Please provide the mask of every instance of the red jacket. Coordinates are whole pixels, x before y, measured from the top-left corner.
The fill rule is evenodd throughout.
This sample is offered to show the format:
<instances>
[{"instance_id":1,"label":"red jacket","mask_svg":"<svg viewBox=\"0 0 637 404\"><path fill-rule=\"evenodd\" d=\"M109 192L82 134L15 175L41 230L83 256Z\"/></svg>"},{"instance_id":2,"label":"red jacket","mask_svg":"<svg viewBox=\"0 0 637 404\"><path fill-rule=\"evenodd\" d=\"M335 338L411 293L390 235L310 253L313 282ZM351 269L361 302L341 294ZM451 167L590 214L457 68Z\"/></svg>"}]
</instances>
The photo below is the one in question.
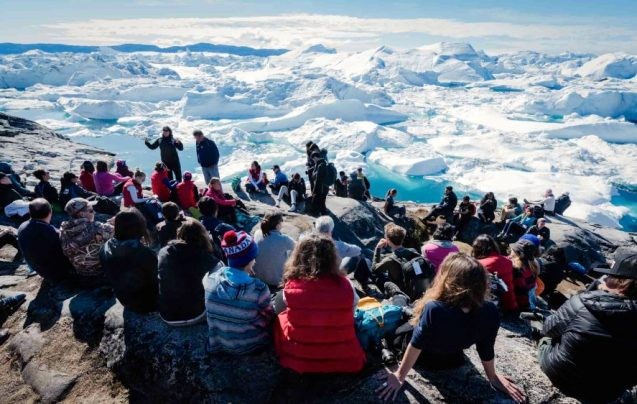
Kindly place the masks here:
<instances>
[{"instance_id":1,"label":"red jacket","mask_svg":"<svg viewBox=\"0 0 637 404\"><path fill-rule=\"evenodd\" d=\"M132 198L130 194L127 190L128 187L133 186L137 189L137 198L143 198L142 188L141 184L138 183L132 179L130 179L123 185L123 199L125 207L135 207L135 203Z\"/></svg>"},{"instance_id":2,"label":"red jacket","mask_svg":"<svg viewBox=\"0 0 637 404\"><path fill-rule=\"evenodd\" d=\"M315 280L292 280L287 282L284 288L287 309L279 314L275 327L275 346L281 366L291 369L299 373L352 373L360 371L364 365L366 357L356 336L353 313L353 290L348 280L343 276L328 275Z\"/></svg>"},{"instance_id":3,"label":"red jacket","mask_svg":"<svg viewBox=\"0 0 637 404\"><path fill-rule=\"evenodd\" d=\"M166 170L162 170L161 172L155 171L151 176L151 187L152 191L158 198L162 202L166 202L170 201L171 193L170 189L165 185L164 180L169 178Z\"/></svg>"},{"instance_id":4,"label":"red jacket","mask_svg":"<svg viewBox=\"0 0 637 404\"><path fill-rule=\"evenodd\" d=\"M518 308L523 311L529 309L529 291L536 286L536 276L531 269L527 267L521 268L513 268L513 281Z\"/></svg>"},{"instance_id":5,"label":"red jacket","mask_svg":"<svg viewBox=\"0 0 637 404\"><path fill-rule=\"evenodd\" d=\"M479 261L485 268L488 272L492 274L497 272L499 278L506 284L508 291L504 293L501 299L502 309L505 311L515 311L518 307L514 290L513 275L513 269L511 260L504 256L494 253L486 258L479 259Z\"/></svg>"},{"instance_id":6,"label":"red jacket","mask_svg":"<svg viewBox=\"0 0 637 404\"><path fill-rule=\"evenodd\" d=\"M182 209L188 209L193 207L197 207L197 201L195 197L196 192L196 188L195 184L191 181L183 181L176 186L179 203Z\"/></svg>"},{"instance_id":7,"label":"red jacket","mask_svg":"<svg viewBox=\"0 0 637 404\"><path fill-rule=\"evenodd\" d=\"M82 185L85 189L91 192L96 192L96 189L93 176L91 173L82 170L79 178Z\"/></svg>"}]
</instances>

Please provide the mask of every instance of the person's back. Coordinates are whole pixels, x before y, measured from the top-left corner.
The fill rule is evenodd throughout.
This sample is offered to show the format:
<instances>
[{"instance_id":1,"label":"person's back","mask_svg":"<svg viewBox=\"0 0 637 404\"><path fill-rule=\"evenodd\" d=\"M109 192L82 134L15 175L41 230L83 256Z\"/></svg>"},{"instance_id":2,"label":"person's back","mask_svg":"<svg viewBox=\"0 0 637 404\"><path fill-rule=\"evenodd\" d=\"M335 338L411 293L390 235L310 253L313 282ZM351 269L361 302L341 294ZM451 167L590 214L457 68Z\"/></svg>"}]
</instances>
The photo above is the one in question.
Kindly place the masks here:
<instances>
[{"instance_id":1,"label":"person's back","mask_svg":"<svg viewBox=\"0 0 637 404\"><path fill-rule=\"evenodd\" d=\"M446 240L431 240L423 245L422 250L422 256L429 260L436 270L437 270L440 265L445 258L450 254L455 252L459 252L458 247L450 241Z\"/></svg>"},{"instance_id":2,"label":"person's back","mask_svg":"<svg viewBox=\"0 0 637 404\"><path fill-rule=\"evenodd\" d=\"M553 340L547 344L540 343L540 366L554 385L567 394L583 400L595 402L607 402L617 398L624 390L637 384L637 350L634 345L637 340L637 300L602 290L584 292L569 299L554 315L547 318L544 324L544 334Z\"/></svg>"},{"instance_id":3,"label":"person's back","mask_svg":"<svg viewBox=\"0 0 637 404\"><path fill-rule=\"evenodd\" d=\"M496 253L494 253L487 257L478 259L478 260L490 274L496 274L504 282L508 289L502 296L501 301L502 309L505 311L513 311L517 310L517 303L514 290L513 277L513 268L511 260L506 257Z\"/></svg>"},{"instance_id":4,"label":"person's back","mask_svg":"<svg viewBox=\"0 0 637 404\"><path fill-rule=\"evenodd\" d=\"M157 167L151 176L151 190L157 197L161 202L168 202L171 198L171 189L167 186L167 182L169 179L167 172L162 166L158 172Z\"/></svg>"},{"instance_id":5,"label":"person's back","mask_svg":"<svg viewBox=\"0 0 637 404\"><path fill-rule=\"evenodd\" d=\"M176 238L177 231L180 226L184 222L185 218L181 217L174 220L165 220L157 224L156 227L158 240L160 243L161 247L165 247L170 241Z\"/></svg>"},{"instance_id":6,"label":"person's back","mask_svg":"<svg viewBox=\"0 0 637 404\"><path fill-rule=\"evenodd\" d=\"M570 194L568 193L564 193L557 198L555 202L555 213L558 214L562 215L565 211L571 205Z\"/></svg>"},{"instance_id":7,"label":"person's back","mask_svg":"<svg viewBox=\"0 0 637 404\"><path fill-rule=\"evenodd\" d=\"M145 313L155 311L157 306L158 287L157 272L157 258L154 252L137 240L133 239L121 241L115 238L111 238L102 247L100 251L100 260L107 279L114 290L117 298L123 306L140 313Z\"/></svg>"},{"instance_id":8,"label":"person's back","mask_svg":"<svg viewBox=\"0 0 637 404\"><path fill-rule=\"evenodd\" d=\"M37 196L46 199L51 205L58 203L59 198L58 191L51 185L49 181L41 181L33 188Z\"/></svg>"},{"instance_id":9,"label":"person's back","mask_svg":"<svg viewBox=\"0 0 637 404\"><path fill-rule=\"evenodd\" d=\"M191 180L192 176L187 170L184 174L184 180L177 185L176 187L179 203L183 210L187 210L191 208L196 208L197 205L198 193L197 189L195 185Z\"/></svg>"},{"instance_id":10,"label":"person's back","mask_svg":"<svg viewBox=\"0 0 637 404\"><path fill-rule=\"evenodd\" d=\"M30 268L36 271L39 275L45 279L53 281L58 281L69 277L73 270L73 267L68 259L64 254L61 245L59 235L55 227L41 220L31 219L21 224L18 230L18 242L24 258Z\"/></svg>"},{"instance_id":11,"label":"person's back","mask_svg":"<svg viewBox=\"0 0 637 404\"><path fill-rule=\"evenodd\" d=\"M255 277L260 279L267 284L273 287L278 286L282 279L284 265L288 257L290 251L294 250L295 242L290 237L276 230L271 230L269 235L265 236L261 230L257 230L254 237L254 241L259 248L259 253L254 266Z\"/></svg>"},{"instance_id":12,"label":"person's back","mask_svg":"<svg viewBox=\"0 0 637 404\"><path fill-rule=\"evenodd\" d=\"M374 254L374 261L372 265L371 271L379 277L379 279L384 279L383 274L387 273L389 280L394 283L404 292L406 291L406 286L404 281L405 277L403 273L403 265L422 254L414 249L401 246L392 252L382 254L377 247ZM380 281L377 286L381 287Z\"/></svg>"},{"instance_id":13,"label":"person's back","mask_svg":"<svg viewBox=\"0 0 637 404\"><path fill-rule=\"evenodd\" d=\"M361 179L359 179L355 173L351 173L350 180L348 183L347 188L348 197L357 200L362 201L366 201L365 192L365 188L364 184Z\"/></svg>"}]
</instances>

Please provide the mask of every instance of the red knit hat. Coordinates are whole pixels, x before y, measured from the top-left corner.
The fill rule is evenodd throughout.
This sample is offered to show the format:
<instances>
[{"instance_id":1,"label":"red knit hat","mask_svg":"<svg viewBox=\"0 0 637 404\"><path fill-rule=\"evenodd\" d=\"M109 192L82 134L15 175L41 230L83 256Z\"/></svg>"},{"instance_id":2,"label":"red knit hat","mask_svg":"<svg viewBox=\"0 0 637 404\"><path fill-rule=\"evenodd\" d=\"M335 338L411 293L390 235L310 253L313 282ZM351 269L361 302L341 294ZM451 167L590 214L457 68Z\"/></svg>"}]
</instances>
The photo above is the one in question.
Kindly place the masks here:
<instances>
[{"instance_id":1,"label":"red knit hat","mask_svg":"<svg viewBox=\"0 0 637 404\"><path fill-rule=\"evenodd\" d=\"M258 247L249 234L243 231L236 232L232 230L224 234L221 246L225 253L228 259L228 266L236 268L242 268L244 267L258 256Z\"/></svg>"}]
</instances>

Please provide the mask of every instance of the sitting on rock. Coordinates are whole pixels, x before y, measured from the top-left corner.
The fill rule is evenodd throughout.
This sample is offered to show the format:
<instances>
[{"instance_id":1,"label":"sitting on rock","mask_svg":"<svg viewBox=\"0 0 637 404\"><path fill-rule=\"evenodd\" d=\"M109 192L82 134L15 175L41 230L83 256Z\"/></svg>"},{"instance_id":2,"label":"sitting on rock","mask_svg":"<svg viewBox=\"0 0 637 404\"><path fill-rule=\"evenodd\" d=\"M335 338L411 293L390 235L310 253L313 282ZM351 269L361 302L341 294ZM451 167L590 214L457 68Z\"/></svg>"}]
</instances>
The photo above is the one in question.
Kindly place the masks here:
<instances>
[{"instance_id":1,"label":"sitting on rock","mask_svg":"<svg viewBox=\"0 0 637 404\"><path fill-rule=\"evenodd\" d=\"M96 195L94 192L90 192L79 184L79 179L74 173L70 172L65 172L60 180L61 184L60 192L59 197L59 202L61 206L65 206L68 201L74 198L83 198L89 200L95 199Z\"/></svg>"},{"instance_id":2,"label":"sitting on rock","mask_svg":"<svg viewBox=\"0 0 637 404\"><path fill-rule=\"evenodd\" d=\"M366 191L365 186L362 180L358 176L356 172L352 172L350 175L350 178L347 185L347 196L352 199L360 201L366 201L367 199L365 192Z\"/></svg>"},{"instance_id":3,"label":"sitting on rock","mask_svg":"<svg viewBox=\"0 0 637 404\"><path fill-rule=\"evenodd\" d=\"M340 171L337 179L334 185L334 191L336 196L341 197L347 197L347 189L349 180L345 172L346 171Z\"/></svg>"},{"instance_id":4,"label":"sitting on rock","mask_svg":"<svg viewBox=\"0 0 637 404\"><path fill-rule=\"evenodd\" d=\"M173 202L167 202L162 205L162 215L164 216L164 220L156 225L157 235L160 246L164 247L171 241L177 238L177 231L182 224L186 220L178 206Z\"/></svg>"},{"instance_id":5,"label":"sitting on rock","mask_svg":"<svg viewBox=\"0 0 637 404\"><path fill-rule=\"evenodd\" d=\"M395 214L400 218L404 217L406 213L406 209L405 206L400 206L396 205L394 199L397 194L397 190L393 188L387 192L385 199L385 203L383 209L385 213L390 217L394 217Z\"/></svg>"},{"instance_id":6,"label":"sitting on rock","mask_svg":"<svg viewBox=\"0 0 637 404\"><path fill-rule=\"evenodd\" d=\"M117 160L116 163L115 168L116 166L116 170L115 172L119 174L123 177L133 177L134 173L129 169L125 160Z\"/></svg>"},{"instance_id":7,"label":"sitting on rock","mask_svg":"<svg viewBox=\"0 0 637 404\"><path fill-rule=\"evenodd\" d=\"M90 192L97 193L97 192L94 180L95 167L93 163L87 160L83 162L81 166L80 179L83 188L84 188Z\"/></svg>"},{"instance_id":8,"label":"sitting on rock","mask_svg":"<svg viewBox=\"0 0 637 404\"><path fill-rule=\"evenodd\" d=\"M299 373L352 373L360 371L363 367L366 359L355 332L353 311L357 303L358 297L351 283L339 270L337 253L333 242L328 238L313 234L300 240L286 265L284 276L284 290L277 295L275 308L278 313L278 320L275 324L275 346L281 366Z\"/></svg>"},{"instance_id":9,"label":"sitting on rock","mask_svg":"<svg viewBox=\"0 0 637 404\"><path fill-rule=\"evenodd\" d=\"M571 204L570 194L569 192L565 192L557 198L555 202L555 214L563 215L565 211Z\"/></svg>"},{"instance_id":10,"label":"sitting on rock","mask_svg":"<svg viewBox=\"0 0 637 404\"><path fill-rule=\"evenodd\" d=\"M536 223L537 218L533 214L533 210L531 206L527 206L523 214L520 215L508 220L502 231L495 237L500 240L516 240L526 233L526 231Z\"/></svg>"},{"instance_id":11,"label":"sitting on rock","mask_svg":"<svg viewBox=\"0 0 637 404\"><path fill-rule=\"evenodd\" d=\"M258 248L259 253L253 268L256 277L266 283L271 291L273 292L279 289L283 276L283 269L290 252L294 249L296 243L293 239L286 235L281 233L281 229L283 224L283 216L279 213L265 215L260 224L260 229L255 232L254 241Z\"/></svg>"},{"instance_id":12,"label":"sitting on rock","mask_svg":"<svg viewBox=\"0 0 637 404\"><path fill-rule=\"evenodd\" d=\"M145 180L146 176L142 171L136 170L133 177L126 182L123 187L123 197L124 207L132 208L135 207L143 212L143 206L137 206L143 204L152 198L143 197L143 192L142 185Z\"/></svg>"},{"instance_id":13,"label":"sitting on rock","mask_svg":"<svg viewBox=\"0 0 637 404\"><path fill-rule=\"evenodd\" d=\"M279 207L281 201L286 194L288 190L289 181L287 176L282 171L278 165L273 165L272 169L274 173L274 179L268 186L276 198L276 202L275 206Z\"/></svg>"},{"instance_id":14,"label":"sitting on rock","mask_svg":"<svg viewBox=\"0 0 637 404\"><path fill-rule=\"evenodd\" d=\"M555 290L560 282L564 279L568 264L565 253L564 248L555 245L550 247L544 252L540 258L541 263L539 277L544 284L544 290L543 295L549 295Z\"/></svg>"},{"instance_id":15,"label":"sitting on rock","mask_svg":"<svg viewBox=\"0 0 637 404\"><path fill-rule=\"evenodd\" d=\"M483 223L492 223L495 219L495 213L497 206L497 201L493 192L488 192L482 199L478 211L478 216Z\"/></svg>"},{"instance_id":16,"label":"sitting on rock","mask_svg":"<svg viewBox=\"0 0 637 404\"><path fill-rule=\"evenodd\" d=\"M114 229L112 225L107 223L96 222L93 207L95 203L82 198L73 198L65 205L65 212L70 216L70 220L61 223L60 242L61 242L63 251L73 265L77 275L81 277L103 277L103 270L99 258L99 253L100 249L105 242L112 237L114 233Z\"/></svg>"},{"instance_id":17,"label":"sitting on rock","mask_svg":"<svg viewBox=\"0 0 637 404\"><path fill-rule=\"evenodd\" d=\"M516 301L520 311L532 310L533 299L530 299L530 294L535 292L537 277L539 273L539 265L535 257L537 249L535 245L530 240L522 239L511 245L511 253L509 257L513 264L513 283Z\"/></svg>"},{"instance_id":18,"label":"sitting on rock","mask_svg":"<svg viewBox=\"0 0 637 404\"><path fill-rule=\"evenodd\" d=\"M131 177L123 177L119 174L109 172L107 163L104 161L98 161L96 165L97 170L93 175L96 192L102 196L113 196L121 194L125 183L131 179Z\"/></svg>"},{"instance_id":19,"label":"sitting on rock","mask_svg":"<svg viewBox=\"0 0 637 404\"><path fill-rule=\"evenodd\" d=\"M507 204L502 208L500 219L500 223L505 223L509 219L511 219L520 215L523 213L523 207L518 203L518 199L515 197L510 197Z\"/></svg>"},{"instance_id":20,"label":"sitting on rock","mask_svg":"<svg viewBox=\"0 0 637 404\"><path fill-rule=\"evenodd\" d=\"M547 222L545 218L541 218L537 220L537 224L530 227L527 231L528 234L531 234L536 236L540 239L542 247L546 247L550 240L550 229L546 226L546 222Z\"/></svg>"},{"instance_id":21,"label":"sitting on rock","mask_svg":"<svg viewBox=\"0 0 637 404\"><path fill-rule=\"evenodd\" d=\"M587 402L614 402L625 390L637 385L637 350L634 345L637 340L637 250L621 249L615 252L614 262L611 268L599 268L595 270L605 275L586 291L572 297L560 307L556 313L545 320L543 330L546 337L540 340L538 356L540 366L554 385L568 395Z\"/></svg>"},{"instance_id":22,"label":"sitting on rock","mask_svg":"<svg viewBox=\"0 0 637 404\"><path fill-rule=\"evenodd\" d=\"M248 354L262 349L271 344L270 324L274 316L268 286L260 280L252 277L254 263L259 251L251 236L243 231L230 231L224 234L222 246L228 259L228 265L205 276L203 280L203 285L205 289L205 303L208 328L208 348L210 352L240 355Z\"/></svg>"},{"instance_id":23,"label":"sitting on rock","mask_svg":"<svg viewBox=\"0 0 637 404\"><path fill-rule=\"evenodd\" d=\"M484 267L490 274L495 274L503 281L507 288L507 291L503 293L499 300L500 308L506 312L514 312L518 309L513 280L513 265L510 259L501 255L500 250L495 240L490 235L482 234L475 239L472 248L472 254Z\"/></svg>"},{"instance_id":24,"label":"sitting on rock","mask_svg":"<svg viewBox=\"0 0 637 404\"><path fill-rule=\"evenodd\" d=\"M495 355L494 348L500 321L498 310L492 302L486 301L489 291L486 273L480 263L475 259L460 253L448 256L441 266L432 286L420 300L416 302L412 322L414 327L413 334L397 371L388 374L386 382L380 387L380 399L394 399L405 381L409 372L416 363L434 369L457 367L465 363L466 358L462 352L475 344L487 378L492 386L507 394L517 402L523 402L525 398L521 390L506 377L498 374L495 368Z\"/></svg>"},{"instance_id":25,"label":"sitting on rock","mask_svg":"<svg viewBox=\"0 0 637 404\"><path fill-rule=\"evenodd\" d=\"M202 279L207 273L215 270L220 261L213 255L213 248L208 233L201 223L192 219L187 219L179 228L177 232L177 238L161 249L158 255L159 293L158 305L161 318L168 324L172 326L188 326L205 321L205 313L204 290L202 283Z\"/></svg>"},{"instance_id":26,"label":"sitting on rock","mask_svg":"<svg viewBox=\"0 0 637 404\"><path fill-rule=\"evenodd\" d=\"M169 179L168 171L165 166L162 162L156 162L153 174L151 176L151 189L153 193L157 198L161 202L167 202L171 200L172 191L175 189L176 182Z\"/></svg>"},{"instance_id":27,"label":"sitting on rock","mask_svg":"<svg viewBox=\"0 0 637 404\"><path fill-rule=\"evenodd\" d=\"M471 196L465 195L462 200L462 201L458 206L458 211L454 217L454 222L456 225L456 231L454 237L458 237L469 223L476 213L476 208L475 204L471 202L470 197Z\"/></svg>"},{"instance_id":28,"label":"sitting on rock","mask_svg":"<svg viewBox=\"0 0 637 404\"><path fill-rule=\"evenodd\" d=\"M5 174L0 172L0 213L4 213L4 208L9 205L15 201L22 200L23 198L22 196L14 187L9 176Z\"/></svg>"},{"instance_id":29,"label":"sitting on rock","mask_svg":"<svg viewBox=\"0 0 637 404\"><path fill-rule=\"evenodd\" d=\"M453 186L446 186L444 194L439 204L434 206L428 214L423 220L426 222L432 221L440 215L443 215L448 222L452 219L454 211L456 207L458 202L457 197L453 190Z\"/></svg>"},{"instance_id":30,"label":"sitting on rock","mask_svg":"<svg viewBox=\"0 0 637 404\"><path fill-rule=\"evenodd\" d=\"M225 223L218 219L218 206L214 200L206 196L200 198L198 205L198 208L201 214L200 221L209 234L215 251L215 256L227 264L227 258L221 247L222 238L224 233L231 230L236 230L233 226Z\"/></svg>"},{"instance_id":31,"label":"sitting on rock","mask_svg":"<svg viewBox=\"0 0 637 404\"><path fill-rule=\"evenodd\" d=\"M210 197L218 206L218 217L223 221L227 223L236 223L236 214L235 210L238 205L239 201L233 198L229 195L223 193L221 181L215 177L210 180L209 186L204 194L204 196Z\"/></svg>"},{"instance_id":32,"label":"sitting on rock","mask_svg":"<svg viewBox=\"0 0 637 404\"><path fill-rule=\"evenodd\" d=\"M60 241L60 236L58 230L50 223L52 216L52 209L49 203L43 198L39 198L29 202L29 212L31 219L21 224L18 230L18 242L25 260L30 269L35 271L44 279L55 282L68 278L73 271L73 266L64 253Z\"/></svg>"},{"instance_id":33,"label":"sitting on rock","mask_svg":"<svg viewBox=\"0 0 637 404\"><path fill-rule=\"evenodd\" d=\"M531 202L525 199L523 200L527 204L535 204L540 205L544 208L544 213L548 215L554 215L555 211L555 205L556 201L551 189L547 189L544 194L542 199L535 201Z\"/></svg>"},{"instance_id":34,"label":"sitting on rock","mask_svg":"<svg viewBox=\"0 0 637 404\"><path fill-rule=\"evenodd\" d=\"M422 256L428 260L434 267L437 272L440 265L447 255L459 251L458 247L452 242L453 232L453 226L447 223L440 223L437 227L432 236L432 240L425 243L422 247Z\"/></svg>"},{"instance_id":35,"label":"sitting on rock","mask_svg":"<svg viewBox=\"0 0 637 404\"><path fill-rule=\"evenodd\" d=\"M278 195L276 207L280 206L281 199L287 199L291 205L289 211L292 212L297 212L297 205L305 201L306 197L306 186L304 180L299 173L295 173L290 181L286 187L286 185L282 185Z\"/></svg>"},{"instance_id":36,"label":"sitting on rock","mask_svg":"<svg viewBox=\"0 0 637 404\"><path fill-rule=\"evenodd\" d=\"M38 169L33 172L33 176L39 180L39 183L35 185L34 190L37 197L46 199L52 206L57 206L59 199L58 191L55 187L51 185L50 180L50 173L43 169Z\"/></svg>"},{"instance_id":37,"label":"sitting on rock","mask_svg":"<svg viewBox=\"0 0 637 404\"><path fill-rule=\"evenodd\" d=\"M100 251L100 260L107 280L114 290L116 297L124 307L139 313L146 313L156 311L157 306L158 288L157 265L158 261L155 252L142 243L142 239L148 239L145 219L139 210L131 209L118 212L114 221L114 236L103 245Z\"/></svg>"},{"instance_id":38,"label":"sitting on rock","mask_svg":"<svg viewBox=\"0 0 637 404\"><path fill-rule=\"evenodd\" d=\"M176 185L176 191L180 207L185 211L190 213L194 217L198 219L200 214L197 208L197 203L200 197L198 189L194 182L192 180L192 172L186 171L183 175L183 180Z\"/></svg>"},{"instance_id":39,"label":"sitting on rock","mask_svg":"<svg viewBox=\"0 0 637 404\"><path fill-rule=\"evenodd\" d=\"M12 185L14 190L19 193L21 197L35 197L35 193L30 191L26 188L19 175L14 171L9 163L4 162L0 162L0 173L6 175L9 179Z\"/></svg>"},{"instance_id":40,"label":"sitting on rock","mask_svg":"<svg viewBox=\"0 0 637 404\"><path fill-rule=\"evenodd\" d=\"M245 188L248 193L263 192L263 193L267 192L267 188L268 180L264 172L261 167L257 161L253 161L248 171Z\"/></svg>"}]
</instances>

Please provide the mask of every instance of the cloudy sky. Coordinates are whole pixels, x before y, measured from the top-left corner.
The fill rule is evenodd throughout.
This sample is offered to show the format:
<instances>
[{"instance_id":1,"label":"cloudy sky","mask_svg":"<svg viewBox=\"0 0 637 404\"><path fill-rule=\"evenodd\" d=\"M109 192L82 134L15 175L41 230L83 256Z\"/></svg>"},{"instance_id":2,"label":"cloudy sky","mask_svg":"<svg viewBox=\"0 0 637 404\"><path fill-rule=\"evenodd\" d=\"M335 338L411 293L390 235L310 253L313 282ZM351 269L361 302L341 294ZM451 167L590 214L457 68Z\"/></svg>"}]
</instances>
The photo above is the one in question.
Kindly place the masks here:
<instances>
[{"instance_id":1,"label":"cloudy sky","mask_svg":"<svg viewBox=\"0 0 637 404\"><path fill-rule=\"evenodd\" d=\"M516 1L470 0L401 1L353 0L344 1L268 0L247 1L237 0L111 0L107 1L79 0L0 0L2 32L0 41L27 43L56 43L109 45L125 43L150 43L160 45L180 45L201 42L275 48L295 48L319 43L345 50L362 50L381 45L402 48L414 47L438 41L468 42L491 53L530 50L558 53L565 51L599 53L621 51L637 54L637 0L532 0Z\"/></svg>"}]
</instances>

